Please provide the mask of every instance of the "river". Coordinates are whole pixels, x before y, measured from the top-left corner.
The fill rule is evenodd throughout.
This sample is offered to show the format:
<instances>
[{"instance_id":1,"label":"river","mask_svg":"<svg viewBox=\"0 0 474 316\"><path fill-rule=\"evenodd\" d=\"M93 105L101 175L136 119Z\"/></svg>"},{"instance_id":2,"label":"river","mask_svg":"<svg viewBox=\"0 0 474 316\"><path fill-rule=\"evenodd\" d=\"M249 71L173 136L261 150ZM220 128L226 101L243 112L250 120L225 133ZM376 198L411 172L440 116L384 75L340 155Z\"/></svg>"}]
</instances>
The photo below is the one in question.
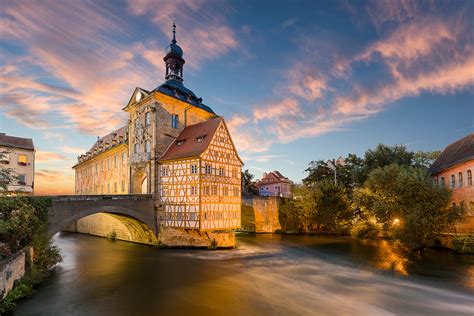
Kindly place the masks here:
<instances>
[{"instance_id":1,"label":"river","mask_svg":"<svg viewBox=\"0 0 474 316\"><path fill-rule=\"evenodd\" d=\"M389 242L380 240L354 240L343 238L308 236L257 235L238 235L239 249L214 251L208 250L158 249L147 246L70 233L56 234L54 241L61 249L64 260L56 269L54 275L30 298L19 303L14 315L392 315L474 315L474 255L457 255L449 251L429 250L420 261L410 262L396 254Z\"/></svg>"}]
</instances>

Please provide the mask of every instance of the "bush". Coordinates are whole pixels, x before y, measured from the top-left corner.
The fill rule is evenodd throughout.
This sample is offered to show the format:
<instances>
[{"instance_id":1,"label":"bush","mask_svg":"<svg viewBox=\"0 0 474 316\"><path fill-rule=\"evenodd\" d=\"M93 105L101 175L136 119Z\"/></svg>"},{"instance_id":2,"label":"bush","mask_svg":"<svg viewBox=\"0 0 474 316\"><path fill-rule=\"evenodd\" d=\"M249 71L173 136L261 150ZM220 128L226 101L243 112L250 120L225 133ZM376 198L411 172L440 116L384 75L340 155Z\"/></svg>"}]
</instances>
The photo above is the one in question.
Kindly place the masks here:
<instances>
[{"instance_id":1,"label":"bush","mask_svg":"<svg viewBox=\"0 0 474 316\"><path fill-rule=\"evenodd\" d=\"M117 235L116 231L111 231L113 232L110 232L107 236L108 239L112 241L116 241L117 239Z\"/></svg>"},{"instance_id":2,"label":"bush","mask_svg":"<svg viewBox=\"0 0 474 316\"><path fill-rule=\"evenodd\" d=\"M378 223L374 217L372 217L368 219L362 219L358 221L352 226L351 231L351 236L354 238L370 238L381 237L382 235L382 225Z\"/></svg>"},{"instance_id":3,"label":"bush","mask_svg":"<svg viewBox=\"0 0 474 316\"><path fill-rule=\"evenodd\" d=\"M437 235L446 230L464 217L464 206L451 205L451 193L446 187L435 184L425 169L409 167L403 167L396 165L390 165L383 168L378 168L371 172L366 183L366 188L356 190L354 196L358 205L381 223L385 232L394 238L400 241L413 250L420 250L434 244Z\"/></svg>"}]
</instances>

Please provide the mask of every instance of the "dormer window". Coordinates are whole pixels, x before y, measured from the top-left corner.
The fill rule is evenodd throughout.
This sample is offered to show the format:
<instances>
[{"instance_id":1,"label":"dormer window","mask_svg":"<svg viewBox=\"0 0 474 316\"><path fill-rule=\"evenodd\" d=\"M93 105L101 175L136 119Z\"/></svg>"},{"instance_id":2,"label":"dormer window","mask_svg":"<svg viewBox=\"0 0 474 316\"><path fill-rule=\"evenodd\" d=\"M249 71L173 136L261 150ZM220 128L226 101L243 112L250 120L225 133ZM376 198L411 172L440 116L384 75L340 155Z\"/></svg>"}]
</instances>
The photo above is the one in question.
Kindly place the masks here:
<instances>
[{"instance_id":1,"label":"dormer window","mask_svg":"<svg viewBox=\"0 0 474 316\"><path fill-rule=\"evenodd\" d=\"M198 143L202 143L202 142L206 135L202 135L204 136L197 137L196 139Z\"/></svg>"},{"instance_id":2,"label":"dormer window","mask_svg":"<svg viewBox=\"0 0 474 316\"><path fill-rule=\"evenodd\" d=\"M177 142L177 146L179 146L183 145L185 140L178 140Z\"/></svg>"}]
</instances>

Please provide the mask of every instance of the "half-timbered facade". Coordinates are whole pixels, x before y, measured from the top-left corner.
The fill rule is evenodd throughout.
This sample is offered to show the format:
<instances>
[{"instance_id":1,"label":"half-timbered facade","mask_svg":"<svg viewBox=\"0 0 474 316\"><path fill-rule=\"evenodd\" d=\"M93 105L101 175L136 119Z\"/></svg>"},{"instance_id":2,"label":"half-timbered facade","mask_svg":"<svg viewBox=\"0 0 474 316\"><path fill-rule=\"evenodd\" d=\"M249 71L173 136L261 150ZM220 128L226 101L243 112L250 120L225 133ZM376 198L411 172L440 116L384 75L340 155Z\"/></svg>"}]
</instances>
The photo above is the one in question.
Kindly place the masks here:
<instances>
[{"instance_id":1,"label":"half-timbered facade","mask_svg":"<svg viewBox=\"0 0 474 316\"><path fill-rule=\"evenodd\" d=\"M214 231L230 230L240 227L241 185L241 162L223 118L218 115L190 90L183 85L183 51L177 44L173 28L173 40L166 49L165 63L166 67L165 82L152 90L136 88L127 104L123 109L128 115L128 124L119 131L98 139L97 143L85 154L80 156L75 167L76 175L76 194L155 194L161 226L187 230ZM108 164L111 158L114 168L108 178ZM115 164L115 155L119 156L118 165ZM124 178L128 182L123 185Z\"/></svg>"},{"instance_id":2,"label":"half-timbered facade","mask_svg":"<svg viewBox=\"0 0 474 316\"><path fill-rule=\"evenodd\" d=\"M231 229L240 227L241 187L241 172L242 162L238 155L223 118L218 117L204 122L186 127L171 145L160 160L160 199L164 206L164 220L166 226L173 227L192 228L202 230L208 230Z\"/></svg>"}]
</instances>

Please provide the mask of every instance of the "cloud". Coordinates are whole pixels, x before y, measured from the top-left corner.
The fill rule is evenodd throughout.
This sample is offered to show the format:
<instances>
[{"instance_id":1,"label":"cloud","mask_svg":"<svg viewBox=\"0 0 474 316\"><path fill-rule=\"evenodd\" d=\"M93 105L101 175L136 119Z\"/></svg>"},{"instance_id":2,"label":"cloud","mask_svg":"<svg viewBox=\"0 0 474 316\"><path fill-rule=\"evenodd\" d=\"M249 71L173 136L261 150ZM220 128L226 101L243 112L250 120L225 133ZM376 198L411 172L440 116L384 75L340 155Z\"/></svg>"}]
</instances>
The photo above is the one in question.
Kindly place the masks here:
<instances>
[{"instance_id":1,"label":"cloud","mask_svg":"<svg viewBox=\"0 0 474 316\"><path fill-rule=\"evenodd\" d=\"M38 150L37 149L35 157L35 161L38 163L42 163L52 161L56 161L67 160L67 157L61 154L53 152Z\"/></svg>"},{"instance_id":2,"label":"cloud","mask_svg":"<svg viewBox=\"0 0 474 316\"><path fill-rule=\"evenodd\" d=\"M207 60L212 60L220 57L232 50L239 48L239 42L234 31L225 21L225 16L223 13L230 10L224 2L202 1L204 0L192 1L182 0L176 1L166 0L157 5L155 1L149 0L145 0L137 1L132 0L128 1L130 13L140 16L151 16L152 21L156 24L167 37L171 39L171 28L172 20L175 19L177 26L177 38L178 44L183 48L187 65L195 69L200 68L203 63ZM156 60L156 50L149 51L145 49L144 53L145 57L152 60ZM185 55L188 51L189 55Z\"/></svg>"},{"instance_id":3,"label":"cloud","mask_svg":"<svg viewBox=\"0 0 474 316\"><path fill-rule=\"evenodd\" d=\"M64 152L64 153L80 155L86 152L88 150L85 148L75 147L63 146L59 148L61 149L60 150Z\"/></svg>"},{"instance_id":4,"label":"cloud","mask_svg":"<svg viewBox=\"0 0 474 316\"><path fill-rule=\"evenodd\" d=\"M282 96L271 103L263 102L254 106L251 117L234 119L238 123L237 144L245 144L239 148L246 155L253 152L264 152L276 143L287 143L302 138L313 137L327 133L339 131L346 131L351 124L371 117L389 108L392 103L407 97L415 97L425 93L452 94L474 87L474 50L472 34L467 17L462 11L449 14L442 18L438 15L423 16L417 5L413 6L407 2L405 8L387 7L391 14L388 19L399 23L389 28L384 26L382 33L377 39L367 44L351 56L342 57L343 53L334 53L338 58L323 59L332 63L333 67L323 66L309 54L290 66L287 71L286 82L280 83L275 91ZM265 140L265 147L258 145L261 139ZM382 24L388 22L380 20ZM302 47L309 46L302 43Z\"/></svg>"},{"instance_id":5,"label":"cloud","mask_svg":"<svg viewBox=\"0 0 474 316\"><path fill-rule=\"evenodd\" d=\"M68 195L74 193L74 177L72 172L64 172L56 170L41 169L35 171L35 195Z\"/></svg>"}]
</instances>

